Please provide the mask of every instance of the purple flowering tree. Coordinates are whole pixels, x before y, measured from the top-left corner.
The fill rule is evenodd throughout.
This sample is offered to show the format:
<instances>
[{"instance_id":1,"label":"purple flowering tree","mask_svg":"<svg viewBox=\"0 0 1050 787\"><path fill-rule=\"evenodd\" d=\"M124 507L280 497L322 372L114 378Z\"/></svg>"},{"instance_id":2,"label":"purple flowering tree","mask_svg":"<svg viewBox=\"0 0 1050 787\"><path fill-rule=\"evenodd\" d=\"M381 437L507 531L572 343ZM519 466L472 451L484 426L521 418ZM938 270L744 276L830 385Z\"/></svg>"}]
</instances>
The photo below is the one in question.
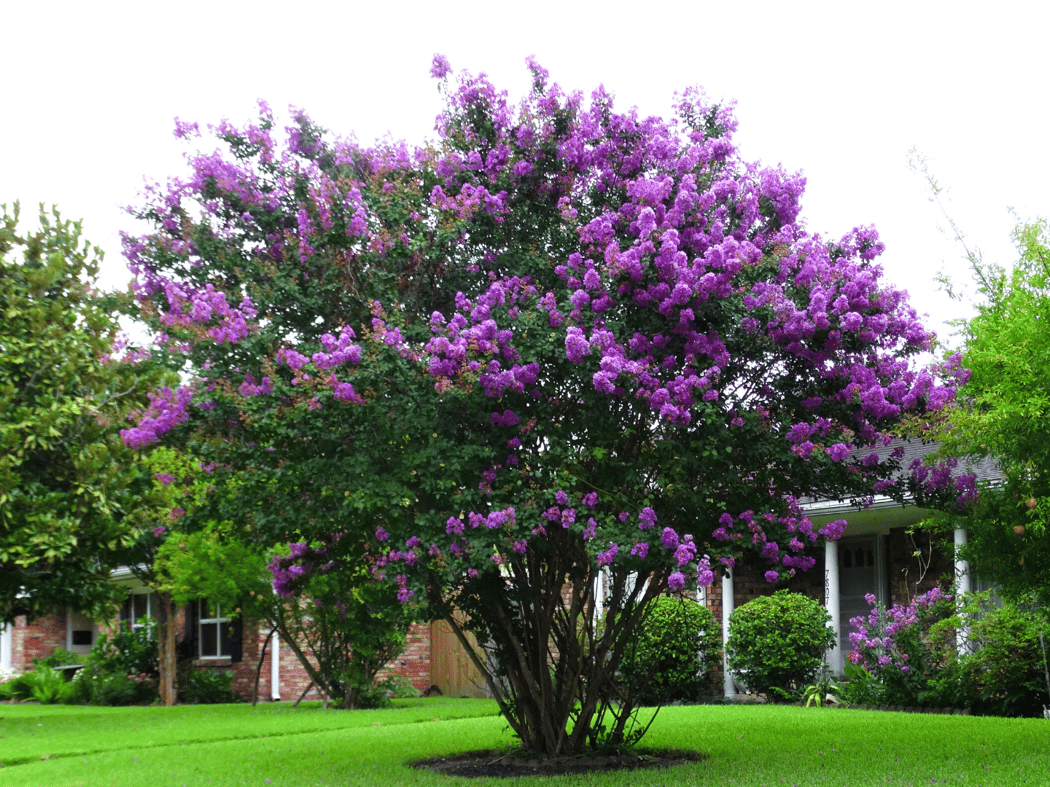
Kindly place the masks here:
<instances>
[{"instance_id":1,"label":"purple flowering tree","mask_svg":"<svg viewBox=\"0 0 1050 787\"><path fill-rule=\"evenodd\" d=\"M194 372L182 389L161 392L124 439L133 446L183 437L209 456L222 494L207 514L236 520L261 541L325 544L332 533L346 533L328 549L368 555L375 579L404 601L450 621L525 748L552 755L635 741L632 693L615 679L625 648L656 596L706 585L746 548L764 556L771 583L811 567L820 541L841 535L843 521L819 529L804 516L798 500L807 495L869 496L899 468L873 451L905 414L937 411L954 397L953 375L915 369L909 359L931 342L903 294L884 283L876 258L883 248L873 228L856 228L835 242L807 232L799 217L803 177L742 160L733 144L734 113L691 88L677 98L672 121L617 111L608 92L566 93L531 59L532 91L516 105L482 77L452 73L438 56L432 70L448 100L433 144L419 149L332 139L298 111L280 143L265 105L257 125L213 127L221 149L189 156L190 175L154 189L136 214L153 225L149 234L124 239L138 294L164 348ZM179 122L176 135L193 138L199 128ZM605 621L594 620L600 591ZM484 650L469 648L468 630Z\"/></svg>"}]
</instances>

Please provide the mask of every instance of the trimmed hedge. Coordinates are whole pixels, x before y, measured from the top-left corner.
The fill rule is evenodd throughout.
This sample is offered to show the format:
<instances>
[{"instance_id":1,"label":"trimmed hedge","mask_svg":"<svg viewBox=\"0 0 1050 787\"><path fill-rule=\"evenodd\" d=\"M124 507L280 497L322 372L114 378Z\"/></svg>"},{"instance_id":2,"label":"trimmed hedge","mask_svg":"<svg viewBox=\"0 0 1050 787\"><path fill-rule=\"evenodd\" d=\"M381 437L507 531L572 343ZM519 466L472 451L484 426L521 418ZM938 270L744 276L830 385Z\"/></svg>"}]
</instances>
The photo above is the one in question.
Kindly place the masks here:
<instances>
[{"instance_id":1,"label":"trimmed hedge","mask_svg":"<svg viewBox=\"0 0 1050 787\"><path fill-rule=\"evenodd\" d=\"M719 632L711 612L694 600L668 597L656 599L649 614L638 629L621 665L620 677L633 691L641 704L657 705L675 701L695 701L703 695L712 670L713 661L709 654L714 654L720 641Z\"/></svg>"},{"instance_id":2,"label":"trimmed hedge","mask_svg":"<svg viewBox=\"0 0 1050 787\"><path fill-rule=\"evenodd\" d=\"M731 614L727 653L730 668L737 678L753 692L764 694L770 698L787 699L813 680L823 665L824 654L835 644L836 634L829 626L830 617L819 601L782 589L771 596L757 598L739 607Z\"/></svg>"}]
</instances>

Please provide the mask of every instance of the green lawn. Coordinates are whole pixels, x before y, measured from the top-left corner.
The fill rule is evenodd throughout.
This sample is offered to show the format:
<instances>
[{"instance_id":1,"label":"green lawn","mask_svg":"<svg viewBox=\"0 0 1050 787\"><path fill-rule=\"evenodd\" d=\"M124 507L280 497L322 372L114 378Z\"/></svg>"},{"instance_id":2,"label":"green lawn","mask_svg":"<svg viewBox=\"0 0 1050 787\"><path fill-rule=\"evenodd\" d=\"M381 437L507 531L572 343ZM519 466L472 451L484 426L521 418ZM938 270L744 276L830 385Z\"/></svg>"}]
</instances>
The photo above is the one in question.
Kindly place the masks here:
<instances>
[{"instance_id":1,"label":"green lawn","mask_svg":"<svg viewBox=\"0 0 1050 787\"><path fill-rule=\"evenodd\" d=\"M317 706L262 705L188 706L173 708L91 708L0 704L0 786L59 787L69 785L176 787L183 785L377 785L478 783L406 768L406 763L417 758L510 744L512 740L491 701L434 699L400 701L395 709L379 711L326 711ZM644 743L646 747L695 749L709 754L708 760L665 771L641 771L544 779L543 785L818 785L1050 785L1050 722L791 707L731 706L694 706L663 709ZM535 778L505 780L505 784L539 784Z\"/></svg>"}]
</instances>

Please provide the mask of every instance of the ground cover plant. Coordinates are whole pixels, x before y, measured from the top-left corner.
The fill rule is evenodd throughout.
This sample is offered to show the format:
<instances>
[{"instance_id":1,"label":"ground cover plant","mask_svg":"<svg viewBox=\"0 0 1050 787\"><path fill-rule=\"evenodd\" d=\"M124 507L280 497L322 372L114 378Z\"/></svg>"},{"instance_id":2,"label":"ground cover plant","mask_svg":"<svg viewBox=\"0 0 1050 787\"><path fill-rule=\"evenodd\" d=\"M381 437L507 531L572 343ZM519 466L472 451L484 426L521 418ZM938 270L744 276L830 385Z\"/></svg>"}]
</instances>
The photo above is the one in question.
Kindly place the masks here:
<instances>
[{"instance_id":1,"label":"ground cover plant","mask_svg":"<svg viewBox=\"0 0 1050 787\"><path fill-rule=\"evenodd\" d=\"M396 709L372 711L323 711L316 703L293 708L289 704L150 708L92 708L0 706L1 783L8 787L37 787L42 784L111 787L149 785L358 785L367 786L470 784L466 781L408 767L411 761L471 750L504 747L512 740L492 701L440 699L400 700ZM632 771L551 777L544 784L648 785L689 784L776 787L780 785L1042 785L1050 768L1050 725L1044 720L918 715L853 710L744 705L667 707L662 709L645 744L654 748L700 750L707 759L674 767L674 771ZM535 785L534 777L501 780L508 785Z\"/></svg>"},{"instance_id":2,"label":"ground cover plant","mask_svg":"<svg viewBox=\"0 0 1050 787\"><path fill-rule=\"evenodd\" d=\"M762 553L770 583L812 566L823 539L839 537L844 520L818 528L801 511L800 496L861 498L887 488L898 461L873 452L906 413L934 414L952 399L960 371L953 362L926 372L911 364L931 343L904 293L883 282L877 259L884 248L873 228L860 226L831 241L808 231L799 216L804 177L743 160L733 142L734 110L690 88L677 97L671 120L617 110L609 92L566 93L531 59L532 90L516 105L482 76L453 73L444 57L435 57L432 72L448 100L433 143L415 150L387 141L371 147L329 134L297 109L282 136L269 106L244 127L224 121L202 134L198 124L177 122L176 135L199 149L187 156L188 172L149 189L135 213L150 231L123 241L137 296L156 338L152 352L191 374L182 387L160 390L123 436L132 447L184 446L202 461L218 494L175 516L244 523L247 537L272 545L283 540L293 560L273 563L276 589L291 593L303 577L363 565L396 596L450 622L524 746L550 755L632 743L632 704L615 679L620 660L656 596L710 583L745 548ZM595 626L592 595L598 573L607 573L604 626ZM455 611L462 611L490 658L470 647Z\"/></svg>"}]
</instances>

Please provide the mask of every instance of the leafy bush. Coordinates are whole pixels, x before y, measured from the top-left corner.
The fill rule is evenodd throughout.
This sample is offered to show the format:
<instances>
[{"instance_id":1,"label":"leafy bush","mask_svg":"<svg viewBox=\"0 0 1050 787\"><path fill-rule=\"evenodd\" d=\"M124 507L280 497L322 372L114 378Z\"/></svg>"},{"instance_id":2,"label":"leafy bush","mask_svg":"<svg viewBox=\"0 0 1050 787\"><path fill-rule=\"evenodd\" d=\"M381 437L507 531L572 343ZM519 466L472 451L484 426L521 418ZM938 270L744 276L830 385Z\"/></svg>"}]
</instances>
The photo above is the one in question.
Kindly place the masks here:
<instances>
[{"instance_id":1,"label":"leafy bush","mask_svg":"<svg viewBox=\"0 0 1050 787\"><path fill-rule=\"evenodd\" d=\"M31 698L43 705L59 703L68 683L62 673L42 662L37 662L35 671L26 675L32 678L31 693Z\"/></svg>"},{"instance_id":2,"label":"leafy bush","mask_svg":"<svg viewBox=\"0 0 1050 787\"><path fill-rule=\"evenodd\" d=\"M69 651L62 647L58 647L47 657L39 661L39 663L52 667L80 664L84 663L85 657Z\"/></svg>"},{"instance_id":3,"label":"leafy bush","mask_svg":"<svg viewBox=\"0 0 1050 787\"><path fill-rule=\"evenodd\" d=\"M0 697L10 700L18 701L30 698L32 694L32 689L35 684L35 676L32 672L16 676L3 684L3 691Z\"/></svg>"},{"instance_id":4,"label":"leafy bush","mask_svg":"<svg viewBox=\"0 0 1050 787\"><path fill-rule=\"evenodd\" d=\"M92 650L88 658L89 663L101 672L128 675L139 675L144 673L151 676L159 676L159 660L155 626L144 618L134 629L122 628L110 635L101 635Z\"/></svg>"},{"instance_id":5,"label":"leafy bush","mask_svg":"<svg viewBox=\"0 0 1050 787\"><path fill-rule=\"evenodd\" d=\"M408 678L404 676L395 674L391 674L379 683L380 687L392 698L412 698L420 696L420 692Z\"/></svg>"},{"instance_id":6,"label":"leafy bush","mask_svg":"<svg viewBox=\"0 0 1050 787\"><path fill-rule=\"evenodd\" d=\"M765 694L771 698L787 698L810 682L822 667L824 654L835 644L835 632L829 627L830 617L819 601L782 589L769 597L759 597L737 608L731 615L727 652L729 665L734 674L753 692Z\"/></svg>"},{"instance_id":7,"label":"leafy bush","mask_svg":"<svg viewBox=\"0 0 1050 787\"><path fill-rule=\"evenodd\" d=\"M157 682L159 674L159 663L155 628L147 623L132 630L122 629L110 635L103 634L99 638L74 681L81 695L85 700L97 705L127 705L153 702L158 697Z\"/></svg>"},{"instance_id":8,"label":"leafy bush","mask_svg":"<svg viewBox=\"0 0 1050 787\"><path fill-rule=\"evenodd\" d=\"M94 680L92 684L93 694L91 702L96 705L119 706L135 705L153 702L158 698L156 680L137 676L130 676L115 674L106 674Z\"/></svg>"},{"instance_id":9,"label":"leafy bush","mask_svg":"<svg viewBox=\"0 0 1050 787\"><path fill-rule=\"evenodd\" d=\"M621 665L620 678L633 688L640 704L657 705L677 700L692 701L700 697L712 671L712 663L707 656L717 645L717 630L713 615L702 605L690 599L660 597L654 604L648 616L637 631Z\"/></svg>"},{"instance_id":10,"label":"leafy bush","mask_svg":"<svg viewBox=\"0 0 1050 787\"><path fill-rule=\"evenodd\" d=\"M84 702L78 687L67 681L65 675L42 661L36 660L34 664L34 670L0 684L0 700L9 701L20 701L31 700L44 704L72 704Z\"/></svg>"},{"instance_id":11,"label":"leafy bush","mask_svg":"<svg viewBox=\"0 0 1050 787\"><path fill-rule=\"evenodd\" d=\"M190 704L207 704L228 703L238 701L239 697L232 689L233 673L217 670L192 670L187 673L179 683L180 698L182 702Z\"/></svg>"},{"instance_id":12,"label":"leafy bush","mask_svg":"<svg viewBox=\"0 0 1050 787\"><path fill-rule=\"evenodd\" d=\"M1047 610L1029 602L995 604L988 593L965 596L960 614L947 619L940 625L954 637L954 631L960 627L969 628L969 645L959 654L951 653L942 668L932 674L922 698L927 704L966 708L975 714L1034 717L1042 715L1043 707L1050 704L1050 689L1047 685L1046 658L1039 636L1042 627L1044 642L1050 627Z\"/></svg>"}]
</instances>

